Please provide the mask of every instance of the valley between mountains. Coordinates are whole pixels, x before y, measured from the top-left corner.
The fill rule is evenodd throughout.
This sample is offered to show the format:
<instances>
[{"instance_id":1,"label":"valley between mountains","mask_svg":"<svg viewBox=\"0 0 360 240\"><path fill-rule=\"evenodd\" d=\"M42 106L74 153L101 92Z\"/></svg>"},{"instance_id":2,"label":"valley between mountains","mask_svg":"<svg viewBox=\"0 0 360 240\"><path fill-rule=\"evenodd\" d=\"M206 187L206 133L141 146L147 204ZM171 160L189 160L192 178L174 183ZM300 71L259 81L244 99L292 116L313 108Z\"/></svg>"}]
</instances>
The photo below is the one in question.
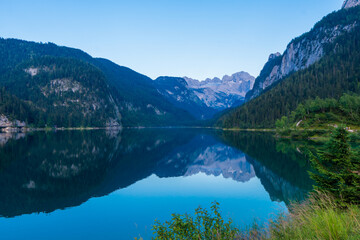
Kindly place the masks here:
<instances>
[{"instance_id":1,"label":"valley between mountains","mask_svg":"<svg viewBox=\"0 0 360 240\"><path fill-rule=\"evenodd\" d=\"M314 98L339 100L344 94L356 95L360 94L360 1L347 0L341 9L326 16L308 32L292 40L283 53L275 53L270 55L259 76L255 77L244 71L225 76L199 80L181 76L175 77L163 76L153 79L126 67L120 66L106 59L95 58L80 50L61 46L51 43L39 43L13 39L0 39L0 128L4 131L13 131L26 128L103 128L148 127L201 126L225 128L275 128L275 122L283 117L287 117L301 105ZM352 117L343 117L346 111L340 109L337 113L342 123L355 122L360 115L360 103L354 103L346 109L352 108ZM304 120L304 114L294 120Z\"/></svg>"}]
</instances>

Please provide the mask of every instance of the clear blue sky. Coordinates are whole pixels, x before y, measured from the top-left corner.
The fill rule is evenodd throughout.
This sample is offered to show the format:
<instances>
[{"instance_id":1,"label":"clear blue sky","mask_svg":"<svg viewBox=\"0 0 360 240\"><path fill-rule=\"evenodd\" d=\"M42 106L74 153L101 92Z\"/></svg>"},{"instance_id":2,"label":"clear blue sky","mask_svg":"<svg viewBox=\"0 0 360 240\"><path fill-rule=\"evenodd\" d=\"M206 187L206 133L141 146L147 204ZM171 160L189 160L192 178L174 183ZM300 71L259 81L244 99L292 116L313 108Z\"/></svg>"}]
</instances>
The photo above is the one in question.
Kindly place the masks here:
<instances>
[{"instance_id":1,"label":"clear blue sky","mask_svg":"<svg viewBox=\"0 0 360 240\"><path fill-rule=\"evenodd\" d=\"M278 51L282 53L290 40L307 31L324 16L333 11L341 8L343 0L178 0L58 0L0 0L0 36L6 38L16 38L40 42L53 42L57 44L81 49L96 57L108 58L120 65L126 66L153 78L161 75L176 76L187 76L200 79L234 73L240 71L247 71L256 77L271 53Z\"/></svg>"}]
</instances>

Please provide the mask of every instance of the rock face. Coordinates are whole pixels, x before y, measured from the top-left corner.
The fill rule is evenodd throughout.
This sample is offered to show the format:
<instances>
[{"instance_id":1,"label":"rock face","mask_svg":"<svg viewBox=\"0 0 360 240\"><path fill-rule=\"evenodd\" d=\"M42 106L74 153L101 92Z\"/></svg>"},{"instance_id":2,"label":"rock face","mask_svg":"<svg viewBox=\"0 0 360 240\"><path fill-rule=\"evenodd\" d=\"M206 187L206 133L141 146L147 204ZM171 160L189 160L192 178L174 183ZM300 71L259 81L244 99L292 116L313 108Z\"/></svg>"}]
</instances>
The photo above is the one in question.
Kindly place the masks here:
<instances>
[{"instance_id":1,"label":"rock face","mask_svg":"<svg viewBox=\"0 0 360 240\"><path fill-rule=\"evenodd\" d=\"M290 74L297 71L307 68L311 65L320 60L325 54L324 49L325 45L331 43L340 35L351 31L358 23L354 22L350 24L341 24L328 26L329 24L316 25L310 32L306 33L290 42L282 56L281 53L271 54L268 61L265 65L259 76L255 81L254 87L246 96L246 102L258 96L266 89L273 84L286 77ZM359 1L348 1L349 3L343 6L349 6L354 3L359 4Z\"/></svg>"},{"instance_id":2,"label":"rock face","mask_svg":"<svg viewBox=\"0 0 360 240\"><path fill-rule=\"evenodd\" d=\"M217 110L223 110L227 108L235 107L243 103L244 98L247 92L252 89L255 81L255 78L246 72L239 72L230 76L226 75L222 79L218 78L208 79L201 81L185 77L184 78L188 84L189 88L193 89L194 92L202 102L204 102L207 106Z\"/></svg>"},{"instance_id":3,"label":"rock face","mask_svg":"<svg viewBox=\"0 0 360 240\"><path fill-rule=\"evenodd\" d=\"M0 126L1 128L12 127L23 127L25 126L25 122L24 122L17 120L10 121L9 118L2 114L0 114Z\"/></svg>"},{"instance_id":4,"label":"rock face","mask_svg":"<svg viewBox=\"0 0 360 240\"><path fill-rule=\"evenodd\" d=\"M342 8L346 8L344 9L354 7L360 5L360 0L347 0L345 1L344 2Z\"/></svg>"},{"instance_id":5,"label":"rock face","mask_svg":"<svg viewBox=\"0 0 360 240\"><path fill-rule=\"evenodd\" d=\"M167 98L167 100L177 107L185 110L191 114L197 119L208 119L214 116L214 114L227 108L235 107L243 103L245 95L253 86L255 78L245 72L239 72L230 76L226 75L221 79L219 78L208 79L201 81L185 77L184 78L172 77L159 77L154 82L158 92Z\"/></svg>"}]
</instances>

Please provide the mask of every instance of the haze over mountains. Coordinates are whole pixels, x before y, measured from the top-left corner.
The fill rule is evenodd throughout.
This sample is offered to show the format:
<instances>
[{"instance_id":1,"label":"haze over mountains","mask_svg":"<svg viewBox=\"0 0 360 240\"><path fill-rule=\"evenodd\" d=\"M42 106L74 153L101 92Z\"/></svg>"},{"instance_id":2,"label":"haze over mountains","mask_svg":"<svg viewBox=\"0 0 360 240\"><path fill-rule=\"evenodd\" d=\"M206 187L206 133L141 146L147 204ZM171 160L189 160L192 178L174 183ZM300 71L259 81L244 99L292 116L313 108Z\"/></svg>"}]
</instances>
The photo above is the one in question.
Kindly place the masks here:
<instances>
[{"instance_id":1,"label":"haze over mountains","mask_svg":"<svg viewBox=\"0 0 360 240\"><path fill-rule=\"evenodd\" d=\"M222 111L228 111L217 118L217 125L223 127L273 127L276 120L290 113L299 104L310 98L321 97L339 98L345 92L359 93L358 65L359 51L357 45L359 41L360 0L347 0L340 11L330 14L318 23L308 32L290 42L283 54L277 53L271 55L257 79L245 72L239 72L229 76L201 81L187 77L160 77L154 80L128 68L120 66L106 59L94 58L80 50L60 46L50 43L44 44L12 39L0 39L0 127L18 126L49 127L112 127L171 126L197 125L199 120L209 120Z\"/></svg>"}]
</instances>

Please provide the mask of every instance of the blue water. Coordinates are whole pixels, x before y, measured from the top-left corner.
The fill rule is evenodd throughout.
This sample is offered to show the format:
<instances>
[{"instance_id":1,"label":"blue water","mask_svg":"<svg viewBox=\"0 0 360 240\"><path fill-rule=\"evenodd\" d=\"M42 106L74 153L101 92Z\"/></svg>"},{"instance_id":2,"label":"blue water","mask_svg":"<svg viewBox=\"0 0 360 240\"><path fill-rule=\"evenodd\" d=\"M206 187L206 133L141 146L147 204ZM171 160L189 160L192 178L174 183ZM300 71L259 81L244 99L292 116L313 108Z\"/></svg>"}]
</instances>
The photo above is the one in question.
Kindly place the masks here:
<instances>
[{"instance_id":1,"label":"blue water","mask_svg":"<svg viewBox=\"0 0 360 240\"><path fill-rule=\"evenodd\" d=\"M42 133L10 138L0 149L1 156L9 156L9 159L3 159L0 168L0 203L4 203L0 210L0 223L1 239L132 239L139 236L150 240L152 236L152 225L155 219L162 221L169 220L172 213L193 213L198 206L209 208L213 200L219 202L224 217L233 219L239 229L251 224L256 220L261 223L282 211L287 211L286 204L297 197L305 195L311 185L306 177L306 169L303 165L303 159L289 148L290 155L277 150L275 140L270 136L256 136L244 135L224 136L218 132L196 131L157 130L149 131L126 130L116 135L101 133ZM282 171L286 172L288 166L290 175L280 176ZM295 177L290 172L294 171L304 171Z\"/></svg>"}]
</instances>

